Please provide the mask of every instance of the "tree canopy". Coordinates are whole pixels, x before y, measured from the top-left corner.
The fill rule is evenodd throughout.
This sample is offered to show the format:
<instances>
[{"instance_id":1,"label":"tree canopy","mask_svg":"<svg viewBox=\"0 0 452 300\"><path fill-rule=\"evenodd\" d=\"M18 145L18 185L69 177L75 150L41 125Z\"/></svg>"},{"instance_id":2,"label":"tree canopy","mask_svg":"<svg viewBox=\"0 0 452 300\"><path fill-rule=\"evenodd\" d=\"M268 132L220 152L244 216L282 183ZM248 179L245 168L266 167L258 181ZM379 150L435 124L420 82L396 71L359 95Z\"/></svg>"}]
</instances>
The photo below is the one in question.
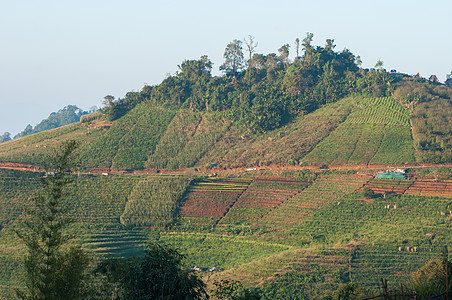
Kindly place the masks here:
<instances>
[{"instance_id":1,"label":"tree canopy","mask_svg":"<svg viewBox=\"0 0 452 300\"><path fill-rule=\"evenodd\" d=\"M307 33L301 43L304 52L304 56L298 56L299 39L296 43L297 58L293 61L289 60L289 44L285 44L278 49L278 54L272 53L266 54L254 53L258 42L251 36L245 41L249 56L247 63L245 62L241 40L234 40L227 45L224 54L224 62L219 68L225 76L211 76L212 63L205 55L197 60L184 60L176 73L167 77L162 83L154 86L146 86L139 92L129 92L124 98L113 101L111 106L103 109L112 121L119 118L139 103L143 102L175 109L182 108L198 111L214 111L225 112L227 116L247 127L250 131L261 132L277 128L290 120L294 116L311 112L324 104L334 102L345 96L360 93L378 96L383 96L390 93L394 78L385 72L367 72L359 68L360 59L347 49L336 53L334 39L327 39L324 46L313 46L313 33Z\"/></svg>"}]
</instances>

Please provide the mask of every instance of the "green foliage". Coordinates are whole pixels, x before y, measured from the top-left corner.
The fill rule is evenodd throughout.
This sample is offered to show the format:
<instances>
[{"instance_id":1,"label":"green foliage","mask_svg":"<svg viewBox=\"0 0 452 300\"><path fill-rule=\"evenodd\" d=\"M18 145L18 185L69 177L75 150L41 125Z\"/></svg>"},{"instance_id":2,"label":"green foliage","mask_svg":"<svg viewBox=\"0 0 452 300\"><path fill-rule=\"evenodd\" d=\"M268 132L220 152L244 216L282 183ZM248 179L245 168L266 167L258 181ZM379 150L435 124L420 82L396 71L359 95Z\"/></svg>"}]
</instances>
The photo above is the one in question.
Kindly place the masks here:
<instances>
[{"instance_id":1,"label":"green foliage","mask_svg":"<svg viewBox=\"0 0 452 300\"><path fill-rule=\"evenodd\" d=\"M0 143L1 143L11 140L10 134L9 132L5 132L4 134L0 136Z\"/></svg>"},{"instance_id":2,"label":"green foliage","mask_svg":"<svg viewBox=\"0 0 452 300\"><path fill-rule=\"evenodd\" d=\"M80 299L81 288L88 262L86 254L80 249L73 248L68 250L64 249L71 237L65 230L71 221L67 213L69 208L64 205L63 199L66 186L72 181L67 173L71 171L73 164L71 157L78 144L74 141L70 141L62 144L61 149L49 163L46 177L42 178L43 190L34 198L34 208L30 213L34 220L25 223L27 231L17 231L18 236L23 240L27 248L27 254L25 259L26 281L25 279L26 291L18 290L18 296L23 299Z\"/></svg>"},{"instance_id":3,"label":"green foliage","mask_svg":"<svg viewBox=\"0 0 452 300\"><path fill-rule=\"evenodd\" d=\"M107 276L107 280L113 283L119 284L117 288L107 291L105 297L111 297L118 294L120 299L203 299L206 295L204 282L195 275L190 273L183 267L182 262L184 256L180 254L178 250L168 245L157 243L151 243L148 248L144 257L138 258L106 260L99 265L98 272Z\"/></svg>"},{"instance_id":4,"label":"green foliage","mask_svg":"<svg viewBox=\"0 0 452 300\"><path fill-rule=\"evenodd\" d=\"M310 264L308 269L302 272L296 272L296 269L278 276L273 282L265 283L261 286L260 291L262 294L262 299L320 299L327 296L327 292L332 287L344 282L341 272L335 272L331 275L331 271L315 264ZM328 281L329 285L327 286L323 284ZM327 278L332 277L331 280Z\"/></svg>"},{"instance_id":5,"label":"green foliage","mask_svg":"<svg viewBox=\"0 0 452 300\"><path fill-rule=\"evenodd\" d=\"M261 295L258 291L243 287L243 286L239 281L223 279L224 280L215 281L214 284L215 288L211 293L214 299L241 300L257 300L261 299Z\"/></svg>"},{"instance_id":6,"label":"green foliage","mask_svg":"<svg viewBox=\"0 0 452 300\"><path fill-rule=\"evenodd\" d=\"M369 187L365 187L362 192L363 196L366 198L373 198L374 194L373 190L370 188Z\"/></svg>"},{"instance_id":7,"label":"green foliage","mask_svg":"<svg viewBox=\"0 0 452 300\"><path fill-rule=\"evenodd\" d=\"M413 136L417 150L416 155L418 162L441 163L448 163L452 162L452 141L451 137L452 127L452 119L450 111L452 110L452 100L448 99L439 99L429 102L425 102L417 105L413 111L414 115L411 121L413 125Z\"/></svg>"},{"instance_id":8,"label":"green foliage","mask_svg":"<svg viewBox=\"0 0 452 300\"><path fill-rule=\"evenodd\" d=\"M332 293L329 297L325 298L325 300L347 300L358 299L362 299L366 296L365 295L363 288L357 284L353 282L350 282L345 284L341 284L337 290Z\"/></svg>"},{"instance_id":9,"label":"green foliage","mask_svg":"<svg viewBox=\"0 0 452 300\"><path fill-rule=\"evenodd\" d=\"M185 177L150 177L138 183L133 189L130 194L123 213L120 218L121 224L128 226L144 226L163 227L167 226L173 222L178 204L182 197L188 185L187 181Z\"/></svg>"},{"instance_id":10,"label":"green foliage","mask_svg":"<svg viewBox=\"0 0 452 300\"><path fill-rule=\"evenodd\" d=\"M15 138L21 137L32 134L56 128L73 123L78 122L82 116L88 114L88 111L83 111L79 108L73 105L69 105L61 109L57 111L59 112L54 112L50 114L48 118L43 120L34 127L34 128L30 125L27 126L24 131L21 132L14 137Z\"/></svg>"},{"instance_id":11,"label":"green foliage","mask_svg":"<svg viewBox=\"0 0 452 300\"><path fill-rule=\"evenodd\" d=\"M443 293L447 290L450 292L452 289L452 284L451 280L452 272L452 267L451 263L447 260L441 259L435 259L429 261L412 275L409 282L409 287L414 290L421 299L426 299ZM446 281L450 286L446 287ZM446 277L448 277L448 283L446 280Z\"/></svg>"}]
</instances>

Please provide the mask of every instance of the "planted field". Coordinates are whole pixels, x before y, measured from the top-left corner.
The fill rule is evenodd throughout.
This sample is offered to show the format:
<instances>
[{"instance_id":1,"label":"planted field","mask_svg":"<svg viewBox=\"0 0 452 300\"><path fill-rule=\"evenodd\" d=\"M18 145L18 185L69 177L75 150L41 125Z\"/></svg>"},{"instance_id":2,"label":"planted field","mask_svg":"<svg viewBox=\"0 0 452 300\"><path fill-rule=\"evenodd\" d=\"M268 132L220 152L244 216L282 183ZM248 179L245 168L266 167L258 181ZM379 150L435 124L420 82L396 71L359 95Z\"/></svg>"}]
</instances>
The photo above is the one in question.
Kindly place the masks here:
<instances>
[{"instance_id":1,"label":"planted field","mask_svg":"<svg viewBox=\"0 0 452 300\"><path fill-rule=\"evenodd\" d=\"M424 180L417 180L407 189L405 193L409 195L428 196L448 197L451 198L452 196L452 180L447 180L442 181Z\"/></svg>"},{"instance_id":2,"label":"planted field","mask_svg":"<svg viewBox=\"0 0 452 300\"><path fill-rule=\"evenodd\" d=\"M126 230L118 228L108 230L84 235L80 238L82 242L82 247L86 249L94 252L104 257L122 257L139 256L143 254L148 238L146 234L139 230Z\"/></svg>"},{"instance_id":3,"label":"planted field","mask_svg":"<svg viewBox=\"0 0 452 300\"><path fill-rule=\"evenodd\" d=\"M412 273L420 268L431 259L437 259L441 258L441 253L438 248L435 252L428 251L421 251L409 246L402 246L399 252L399 247L389 244L367 244L359 246L353 254L351 264L351 274L352 280L358 282L362 285L374 290L378 289L381 285L381 278L387 279L390 287L396 288L399 283L407 281Z\"/></svg>"},{"instance_id":4,"label":"planted field","mask_svg":"<svg viewBox=\"0 0 452 300\"><path fill-rule=\"evenodd\" d=\"M230 125L230 121L215 113L198 113L190 111L180 111L172 120L157 146L154 152L148 159L146 163L146 167L151 168L160 168L175 169L191 167L195 165L200 159L228 129Z\"/></svg>"},{"instance_id":5,"label":"planted field","mask_svg":"<svg viewBox=\"0 0 452 300\"><path fill-rule=\"evenodd\" d=\"M96 140L86 148L82 149L83 166L86 168L94 168L103 170L112 168L117 170L134 169L142 169L147 159L154 151L156 146L175 113L169 111L143 104L138 105L127 114L116 121L108 130L104 131L101 137Z\"/></svg>"},{"instance_id":6,"label":"planted field","mask_svg":"<svg viewBox=\"0 0 452 300\"><path fill-rule=\"evenodd\" d=\"M180 249L182 253L188 257L185 263L188 266L196 266L204 268L211 268L215 267L218 271L239 266L250 261L285 251L292 248L282 243L277 243L261 241L252 237L235 235L194 232L162 232L158 239L163 242L171 244Z\"/></svg>"},{"instance_id":7,"label":"planted field","mask_svg":"<svg viewBox=\"0 0 452 300\"><path fill-rule=\"evenodd\" d=\"M285 178L272 177L258 178L260 177L254 179L246 191L240 196L227 213L219 222L217 228L226 227L230 230L235 226L239 227L245 225L257 228L257 222L271 211L292 197L297 194L307 186L306 182Z\"/></svg>"},{"instance_id":8,"label":"planted field","mask_svg":"<svg viewBox=\"0 0 452 300\"><path fill-rule=\"evenodd\" d=\"M409 126L409 116L410 112L399 103L390 97L383 97L381 98L363 98L359 103L359 107L357 110L350 114L345 123L356 124L378 124L394 126Z\"/></svg>"},{"instance_id":9,"label":"planted field","mask_svg":"<svg viewBox=\"0 0 452 300\"><path fill-rule=\"evenodd\" d=\"M404 194L410 187L415 181L402 179L403 180L393 179L385 179L375 178L366 183L363 188L369 188L376 193L384 194L385 193Z\"/></svg>"},{"instance_id":10,"label":"planted field","mask_svg":"<svg viewBox=\"0 0 452 300\"><path fill-rule=\"evenodd\" d=\"M173 222L179 202L185 192L188 185L187 178L180 176L156 176L152 177L148 177L135 185L129 196L123 212L120 219L122 225L139 227L141 226L164 227Z\"/></svg>"},{"instance_id":11,"label":"planted field","mask_svg":"<svg viewBox=\"0 0 452 300\"><path fill-rule=\"evenodd\" d=\"M384 198L377 198L372 202L366 202L360 201L362 194L357 192L343 196L336 202L330 204L323 209L317 211L308 219L292 231L293 236L305 237L305 241L323 245L352 241L358 248L352 255L352 280L365 286L376 288L381 277L389 279L391 284L405 281L414 270L419 268L431 258L439 258L445 246L452 247L452 238L450 234L451 225L448 216L439 212L444 210L450 202L448 198L430 197L421 197L402 195L391 195Z\"/></svg>"},{"instance_id":12,"label":"planted field","mask_svg":"<svg viewBox=\"0 0 452 300\"><path fill-rule=\"evenodd\" d=\"M309 299L319 299L331 292L337 285L346 281L349 276L345 276L348 270L348 248L326 248L321 250L311 249L291 249L266 257L254 259L250 262L234 268L213 274L209 281L225 279L241 281L245 286L253 286L260 285L264 299L299 299L302 295Z\"/></svg>"},{"instance_id":13,"label":"planted field","mask_svg":"<svg viewBox=\"0 0 452 300\"><path fill-rule=\"evenodd\" d=\"M207 229L211 228L225 215L240 196L248 187L250 180L236 179L221 179L219 180L205 180L197 183L190 187L189 192L182 201L180 211L183 221L183 226L190 228Z\"/></svg>"},{"instance_id":14,"label":"planted field","mask_svg":"<svg viewBox=\"0 0 452 300\"><path fill-rule=\"evenodd\" d=\"M368 180L368 176L352 175L347 175L328 175L320 177L311 185L293 197L284 202L259 221L259 224L276 231L281 230L288 230L297 226L316 211L321 209L327 205L336 201L345 194L352 192L362 187Z\"/></svg>"},{"instance_id":15,"label":"planted field","mask_svg":"<svg viewBox=\"0 0 452 300\"><path fill-rule=\"evenodd\" d=\"M391 98L387 97L385 98L365 98L360 100L353 111L341 125L322 141L307 155L302 160L302 164L323 165L366 164L382 164L414 162L414 153L413 142L409 125L409 112L397 102Z\"/></svg>"}]
</instances>

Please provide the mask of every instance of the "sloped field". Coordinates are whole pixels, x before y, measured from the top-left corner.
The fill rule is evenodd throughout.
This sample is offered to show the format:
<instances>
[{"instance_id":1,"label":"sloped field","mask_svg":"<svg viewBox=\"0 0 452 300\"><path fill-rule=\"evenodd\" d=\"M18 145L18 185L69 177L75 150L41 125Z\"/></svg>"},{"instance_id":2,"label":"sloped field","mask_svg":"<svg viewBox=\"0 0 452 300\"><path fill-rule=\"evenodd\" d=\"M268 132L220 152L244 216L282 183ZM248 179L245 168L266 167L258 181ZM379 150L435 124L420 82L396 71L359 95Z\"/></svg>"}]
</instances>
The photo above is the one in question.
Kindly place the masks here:
<instances>
[{"instance_id":1,"label":"sloped field","mask_svg":"<svg viewBox=\"0 0 452 300\"><path fill-rule=\"evenodd\" d=\"M285 178L270 177L262 178L259 177L254 179L247 189L237 200L225 216L218 223L217 229L221 230L221 226L232 228L237 224L239 228L244 225L256 228L258 221L274 209L298 193L307 186L306 182Z\"/></svg>"},{"instance_id":2,"label":"sloped field","mask_svg":"<svg viewBox=\"0 0 452 300\"><path fill-rule=\"evenodd\" d=\"M302 163L308 165L380 164L388 164L414 162L414 153L413 142L409 125L409 112L397 102L391 98L387 97L385 98L365 98L360 101L354 110L340 126L314 148L307 156L302 159Z\"/></svg>"},{"instance_id":3,"label":"sloped field","mask_svg":"<svg viewBox=\"0 0 452 300\"><path fill-rule=\"evenodd\" d=\"M205 229L213 228L217 223L229 210L241 195L247 188L250 183L250 180L232 179L223 179L221 180L206 180L198 183L191 187L188 193L181 203L180 212L183 222L183 226L188 228Z\"/></svg>"},{"instance_id":4,"label":"sloped field","mask_svg":"<svg viewBox=\"0 0 452 300\"><path fill-rule=\"evenodd\" d=\"M284 202L259 221L259 225L267 227L275 231L292 229L309 217L316 211L321 209L327 205L336 201L345 194L352 192L360 188L368 181L368 177L357 175L328 175L320 177L311 185L293 197Z\"/></svg>"}]
</instances>

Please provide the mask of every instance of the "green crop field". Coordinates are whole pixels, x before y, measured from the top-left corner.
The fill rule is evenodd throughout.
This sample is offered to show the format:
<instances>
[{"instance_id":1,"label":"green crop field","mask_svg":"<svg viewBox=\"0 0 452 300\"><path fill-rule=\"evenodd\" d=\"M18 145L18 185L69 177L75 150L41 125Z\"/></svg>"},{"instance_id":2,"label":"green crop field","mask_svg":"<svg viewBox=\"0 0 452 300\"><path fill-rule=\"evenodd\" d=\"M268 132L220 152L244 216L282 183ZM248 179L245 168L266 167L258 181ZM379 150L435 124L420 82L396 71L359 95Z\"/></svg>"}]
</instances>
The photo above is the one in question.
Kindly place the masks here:
<instances>
[{"instance_id":1,"label":"green crop field","mask_svg":"<svg viewBox=\"0 0 452 300\"><path fill-rule=\"evenodd\" d=\"M364 98L359 101L353 111L341 125L322 141L306 156L300 161L304 164L311 165L382 164L390 164L415 162L413 141L411 134L409 120L409 111L393 99L389 97L383 98Z\"/></svg>"}]
</instances>

